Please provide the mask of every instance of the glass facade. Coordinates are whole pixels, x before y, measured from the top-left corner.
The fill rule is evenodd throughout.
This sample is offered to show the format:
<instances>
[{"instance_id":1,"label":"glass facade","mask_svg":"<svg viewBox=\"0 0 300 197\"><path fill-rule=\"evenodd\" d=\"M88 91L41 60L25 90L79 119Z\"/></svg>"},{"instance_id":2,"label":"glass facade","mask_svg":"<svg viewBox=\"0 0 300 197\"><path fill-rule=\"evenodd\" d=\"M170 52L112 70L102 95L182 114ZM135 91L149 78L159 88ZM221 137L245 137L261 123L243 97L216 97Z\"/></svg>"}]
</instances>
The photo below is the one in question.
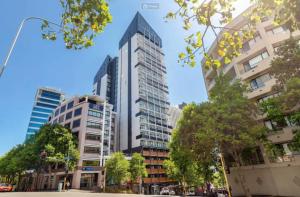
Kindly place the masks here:
<instances>
[{"instance_id":1,"label":"glass facade","mask_svg":"<svg viewBox=\"0 0 300 197\"><path fill-rule=\"evenodd\" d=\"M27 130L26 139L28 139L36 133L42 125L48 122L48 117L52 114L54 109L60 104L63 98L63 94L60 92L56 90L45 88L40 88L39 90L38 88L35 98L35 100L30 119L29 125Z\"/></svg>"},{"instance_id":2,"label":"glass facade","mask_svg":"<svg viewBox=\"0 0 300 197\"><path fill-rule=\"evenodd\" d=\"M144 32L139 34L138 35L138 60L139 64L138 69L139 91L139 97L138 101L139 107L139 111L138 115L140 124L141 144L142 146L158 148L167 148L167 143L169 139L170 135L168 124L168 111L169 107L168 94L168 88L165 76L166 72L166 68L163 64L163 56L160 41L146 26Z\"/></svg>"}]
</instances>

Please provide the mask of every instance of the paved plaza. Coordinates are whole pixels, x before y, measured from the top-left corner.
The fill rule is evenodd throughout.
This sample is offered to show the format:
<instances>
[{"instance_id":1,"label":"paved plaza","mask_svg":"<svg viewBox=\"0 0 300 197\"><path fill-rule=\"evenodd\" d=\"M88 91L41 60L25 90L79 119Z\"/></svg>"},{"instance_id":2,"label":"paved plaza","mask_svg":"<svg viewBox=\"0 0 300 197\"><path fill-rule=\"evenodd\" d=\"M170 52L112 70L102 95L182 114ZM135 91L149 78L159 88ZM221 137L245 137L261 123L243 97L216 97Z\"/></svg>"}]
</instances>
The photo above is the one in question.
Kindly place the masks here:
<instances>
[{"instance_id":1,"label":"paved plaza","mask_svg":"<svg viewBox=\"0 0 300 197\"><path fill-rule=\"evenodd\" d=\"M122 194L102 193L94 193L82 191L69 191L67 192L11 192L1 193L0 191L0 197L141 197L145 196L149 197L151 195L146 195L128 194ZM154 197L158 197L161 195L152 195Z\"/></svg>"}]
</instances>

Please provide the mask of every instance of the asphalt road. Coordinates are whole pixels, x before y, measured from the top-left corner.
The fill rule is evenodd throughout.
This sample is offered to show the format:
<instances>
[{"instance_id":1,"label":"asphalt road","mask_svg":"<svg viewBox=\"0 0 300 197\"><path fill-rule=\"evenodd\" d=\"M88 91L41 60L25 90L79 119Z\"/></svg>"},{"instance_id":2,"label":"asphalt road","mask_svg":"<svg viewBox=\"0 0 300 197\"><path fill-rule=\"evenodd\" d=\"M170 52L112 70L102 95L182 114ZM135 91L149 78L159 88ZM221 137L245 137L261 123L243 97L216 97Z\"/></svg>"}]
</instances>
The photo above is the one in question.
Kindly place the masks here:
<instances>
[{"instance_id":1,"label":"asphalt road","mask_svg":"<svg viewBox=\"0 0 300 197\"><path fill-rule=\"evenodd\" d=\"M81 191L69 191L67 192L6 192L0 193L0 197L143 197L146 195L127 194L122 194L102 193L93 193ZM152 197L158 197L161 195L152 195ZM148 197L151 195L147 195L147 197Z\"/></svg>"}]
</instances>

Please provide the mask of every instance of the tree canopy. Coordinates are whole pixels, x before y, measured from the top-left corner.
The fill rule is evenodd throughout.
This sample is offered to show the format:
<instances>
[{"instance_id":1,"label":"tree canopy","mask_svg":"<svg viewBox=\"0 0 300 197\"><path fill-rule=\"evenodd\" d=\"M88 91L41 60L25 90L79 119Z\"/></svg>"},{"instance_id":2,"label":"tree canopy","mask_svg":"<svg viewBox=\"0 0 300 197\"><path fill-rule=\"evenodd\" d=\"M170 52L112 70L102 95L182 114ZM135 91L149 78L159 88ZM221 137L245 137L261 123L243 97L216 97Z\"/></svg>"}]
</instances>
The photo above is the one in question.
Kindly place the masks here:
<instances>
[{"instance_id":1,"label":"tree canopy","mask_svg":"<svg viewBox=\"0 0 300 197\"><path fill-rule=\"evenodd\" d=\"M41 168L45 167L43 163L48 165L55 164L64 164L68 166L68 169L72 170L76 165L79 158L79 153L76 147L76 143L74 139L70 130L58 124L52 125L47 124L42 126L37 134L28 140L23 144L18 145L13 148L0 159L0 175L7 178L8 182L15 183L16 181L15 179L18 175L19 179L27 170L33 170L38 173L40 172ZM69 155L69 161L66 160Z\"/></svg>"},{"instance_id":2,"label":"tree canopy","mask_svg":"<svg viewBox=\"0 0 300 197\"><path fill-rule=\"evenodd\" d=\"M271 62L271 64L270 73L272 77L276 78L277 82L277 88L282 89L289 79L296 77L300 77L300 44L299 40L296 39L292 37L291 38L287 40L282 44L276 48L275 53L275 57Z\"/></svg>"},{"instance_id":3,"label":"tree canopy","mask_svg":"<svg viewBox=\"0 0 300 197\"><path fill-rule=\"evenodd\" d=\"M218 155L218 153L222 153L228 157L232 158L235 165L238 169L247 162L242 159L246 149L250 150L268 142L266 138L266 130L261 121L256 120L256 115L258 107L245 96L246 91L246 86L237 81L231 82L229 78L221 74L216 79L216 83L210 93L208 102L197 104L191 104L185 107L183 111L182 117L179 121L175 131L175 140L178 131L180 146L185 148L176 151L186 150L192 153L192 158L200 163L198 167L202 167L202 176L207 172L210 177L212 173L209 173L210 163L216 163ZM250 196L247 185L239 172L239 180L246 195ZM184 162L186 158L177 158ZM171 144L171 160L172 158L172 142Z\"/></svg>"},{"instance_id":4,"label":"tree canopy","mask_svg":"<svg viewBox=\"0 0 300 197\"><path fill-rule=\"evenodd\" d=\"M300 28L300 5L298 0L250 0L251 4L255 4L244 16L248 23L243 28L237 29L225 26L233 20L233 13L236 9L235 4L238 0L174 0L179 7L177 10L170 12L166 15L167 18L172 19L178 17L182 19L183 23L183 28L189 32L194 25L197 29L197 30L185 39L187 45L185 52L179 53L179 60L193 67L196 65L196 57L204 55L205 68L218 68L225 64L229 64L233 58L239 56L244 42L252 38L256 32L255 27L257 23L261 22L263 18L267 17L274 16L274 25L285 25L291 32ZM216 39L217 49L217 55L215 56L208 53L208 49L205 45L205 39L208 35L214 35ZM218 35L219 31L222 34Z\"/></svg>"},{"instance_id":5,"label":"tree canopy","mask_svg":"<svg viewBox=\"0 0 300 197\"><path fill-rule=\"evenodd\" d=\"M89 47L93 45L93 40L97 35L103 31L106 25L112 21L112 17L109 10L109 6L106 0L59 0L62 10L61 17L61 21L59 25L59 29L57 29L57 26L54 27L52 22L44 20L42 26L42 38L50 40L56 40L57 34L63 34L63 39L65 43L67 49L80 49Z\"/></svg>"},{"instance_id":6,"label":"tree canopy","mask_svg":"<svg viewBox=\"0 0 300 197\"><path fill-rule=\"evenodd\" d=\"M144 158L141 154L137 153L134 153L129 163L129 168L130 178L132 182L136 182L141 178L147 177L147 173L146 166L144 162L145 159Z\"/></svg>"},{"instance_id":7,"label":"tree canopy","mask_svg":"<svg viewBox=\"0 0 300 197\"><path fill-rule=\"evenodd\" d=\"M119 152L116 152L111 155L111 157L106 161L105 165L106 171L106 181L110 184L120 185L129 179L130 174L129 173L129 161L127 160L126 159L123 153Z\"/></svg>"},{"instance_id":8,"label":"tree canopy","mask_svg":"<svg viewBox=\"0 0 300 197\"><path fill-rule=\"evenodd\" d=\"M171 140L169 144L170 153L169 154L169 159L164 161L164 167L169 178L178 181L183 190L183 194L186 194L188 187L195 186L203 185L204 184L204 180L203 176L200 176L203 174L199 174L200 171L199 162L196 162L192 155L192 152L184 146L181 143L179 132L181 132L179 130L175 129L172 134L172 136Z\"/></svg>"}]
</instances>

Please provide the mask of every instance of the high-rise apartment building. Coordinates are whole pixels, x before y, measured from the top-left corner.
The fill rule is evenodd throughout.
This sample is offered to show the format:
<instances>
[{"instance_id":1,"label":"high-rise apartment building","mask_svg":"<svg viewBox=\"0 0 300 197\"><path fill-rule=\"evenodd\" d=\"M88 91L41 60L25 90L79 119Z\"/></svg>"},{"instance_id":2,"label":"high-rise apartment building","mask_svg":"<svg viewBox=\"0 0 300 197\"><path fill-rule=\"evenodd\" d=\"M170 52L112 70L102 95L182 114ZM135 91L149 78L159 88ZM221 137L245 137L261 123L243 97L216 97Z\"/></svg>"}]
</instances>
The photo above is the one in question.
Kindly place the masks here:
<instances>
[{"instance_id":1,"label":"high-rise apartment building","mask_svg":"<svg viewBox=\"0 0 300 197\"><path fill-rule=\"evenodd\" d=\"M57 90L43 87L38 89L35 96L35 99L29 123L26 135L26 139L28 139L35 134L39 130L42 125L48 122L48 120L49 116L53 113L54 109L61 103L64 97L63 93Z\"/></svg>"},{"instance_id":2,"label":"high-rise apartment building","mask_svg":"<svg viewBox=\"0 0 300 197\"><path fill-rule=\"evenodd\" d=\"M223 66L219 71L212 68L206 71L203 64L203 73L208 94L215 85L215 79L218 72L222 72L233 80L240 79L243 83L248 84L251 91L247 93L247 97L255 102L260 102L278 94L272 87L276 83L276 79L272 78L268 73L271 65L271 61L274 56L274 52L285 40L289 39L291 35L298 39L300 38L300 31L290 32L283 26L274 26L272 17L264 18L261 23L257 24L255 36L244 43L241 51L241 55L233 59L231 63ZM249 160L243 162L240 172L252 194L257 195L288 196L299 196L300 192L300 159L299 154L289 149L289 144L293 138L293 129L296 127L287 120L285 127L278 128L275 123L261 116L261 119L270 130L267 138L272 141L280 150L284 152L284 156L273 159L270 159L261 148L257 148ZM228 157L226 160L226 166L228 169L229 182L234 196L240 196L244 195L239 182L237 169ZM248 21L242 13L229 24L228 24L225 30L236 29L241 29L246 25ZM209 50L209 54L217 58L217 42L215 41Z\"/></svg>"},{"instance_id":3,"label":"high-rise apartment building","mask_svg":"<svg viewBox=\"0 0 300 197\"><path fill-rule=\"evenodd\" d=\"M71 182L72 188L79 189L93 189L104 184L104 173L103 168L105 161L111 153L115 151L116 147L115 141L116 135L115 133L116 129L116 114L113 110L113 106L100 97L101 96L76 96L61 103L55 110L49 121L52 124L60 124L71 129L73 135L77 140L80 157L77 166L74 171L70 172L68 178ZM57 169L53 169L51 174L44 173L44 177L43 182L41 186L47 185L47 189L56 189L59 182L61 182L64 178L65 174L63 166L58 166ZM49 179L52 180L49 186Z\"/></svg>"},{"instance_id":4,"label":"high-rise apartment building","mask_svg":"<svg viewBox=\"0 0 300 197\"><path fill-rule=\"evenodd\" d=\"M169 113L168 111L169 117L169 124L173 129L175 128L178 121L180 117L182 112L182 108L179 107L181 106L170 106L169 109Z\"/></svg>"},{"instance_id":5,"label":"high-rise apartment building","mask_svg":"<svg viewBox=\"0 0 300 197\"><path fill-rule=\"evenodd\" d=\"M117 100L118 80L118 58L116 57L113 58L108 55L107 56L102 64L94 78L94 82L93 93L94 95L98 95L107 100L109 103L113 105L115 112L117 109Z\"/></svg>"},{"instance_id":6,"label":"high-rise apartment building","mask_svg":"<svg viewBox=\"0 0 300 197\"><path fill-rule=\"evenodd\" d=\"M119 118L119 128L120 149L126 153L130 154L134 152L141 152L145 159L149 176L144 179L145 193L158 191L157 185L165 184L169 181L162 167L163 160L168 156L167 146L170 136L170 127L168 124L168 110L170 104L168 100L168 88L166 80L166 68L163 60L164 54L162 51L162 40L140 13L137 13L127 29L119 43L119 67L118 72L119 76L118 95L118 99L117 106Z\"/></svg>"}]
</instances>

